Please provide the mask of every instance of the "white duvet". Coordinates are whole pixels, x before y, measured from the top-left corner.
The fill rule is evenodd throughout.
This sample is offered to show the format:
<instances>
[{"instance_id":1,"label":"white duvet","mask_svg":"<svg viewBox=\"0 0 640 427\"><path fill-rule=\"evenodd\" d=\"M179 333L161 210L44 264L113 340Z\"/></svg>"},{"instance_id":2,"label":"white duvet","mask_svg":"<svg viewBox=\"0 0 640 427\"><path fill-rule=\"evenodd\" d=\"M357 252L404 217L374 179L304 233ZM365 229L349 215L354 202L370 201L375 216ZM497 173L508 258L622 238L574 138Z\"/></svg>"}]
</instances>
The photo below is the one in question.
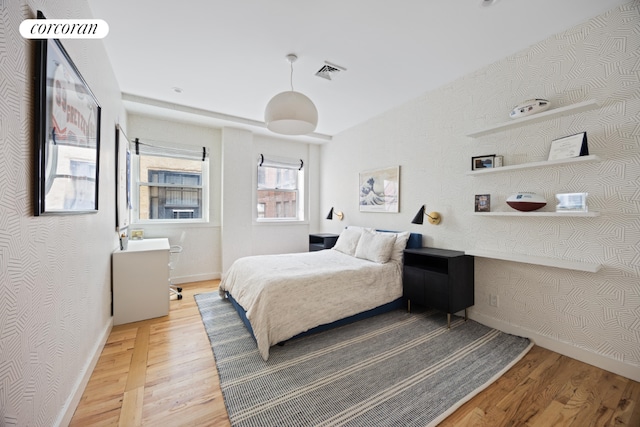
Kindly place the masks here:
<instances>
[{"instance_id":1,"label":"white duvet","mask_svg":"<svg viewBox=\"0 0 640 427\"><path fill-rule=\"evenodd\" d=\"M356 258L334 250L323 250L315 252L275 255L250 256L236 260L220 283L219 291L222 297L226 290L245 310L256 339L259 351L264 360L268 359L269 347L314 327L341 319L385 304L402 296L402 270L400 262L392 260L384 264Z\"/></svg>"}]
</instances>

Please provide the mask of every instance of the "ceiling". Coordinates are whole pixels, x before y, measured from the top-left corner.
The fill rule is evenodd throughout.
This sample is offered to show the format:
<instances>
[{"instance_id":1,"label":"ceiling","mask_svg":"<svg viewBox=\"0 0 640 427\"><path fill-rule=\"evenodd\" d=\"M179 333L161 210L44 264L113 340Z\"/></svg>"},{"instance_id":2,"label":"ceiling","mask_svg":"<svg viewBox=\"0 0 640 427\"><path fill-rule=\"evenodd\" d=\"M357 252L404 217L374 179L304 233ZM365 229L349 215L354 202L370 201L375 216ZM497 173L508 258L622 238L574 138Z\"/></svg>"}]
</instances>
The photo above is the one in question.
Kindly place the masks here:
<instances>
[{"instance_id":1,"label":"ceiling","mask_svg":"<svg viewBox=\"0 0 640 427\"><path fill-rule=\"evenodd\" d=\"M290 66L286 59L288 52L297 54L293 75L293 87L313 100L320 112L317 131L305 139L319 142L471 72L628 1L622 0L494 0L492 6L482 6L483 0L397 0L393 2L378 0L189 0L180 2L165 0L87 0L96 18L104 19L111 27L104 42L128 110L180 119L249 128L258 133L268 133L263 124L265 106L274 94L290 89ZM345 68L330 81L314 75L326 61Z\"/></svg>"}]
</instances>

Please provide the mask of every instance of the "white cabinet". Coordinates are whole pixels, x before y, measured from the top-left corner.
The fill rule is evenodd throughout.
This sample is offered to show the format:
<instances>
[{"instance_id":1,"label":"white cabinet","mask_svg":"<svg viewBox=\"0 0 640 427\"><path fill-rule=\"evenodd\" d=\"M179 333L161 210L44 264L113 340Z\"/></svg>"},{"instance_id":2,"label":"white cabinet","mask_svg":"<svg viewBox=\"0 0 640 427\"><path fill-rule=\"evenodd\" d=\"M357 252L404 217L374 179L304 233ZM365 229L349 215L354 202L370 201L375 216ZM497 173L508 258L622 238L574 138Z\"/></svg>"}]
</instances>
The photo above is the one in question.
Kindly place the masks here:
<instances>
[{"instance_id":1,"label":"white cabinet","mask_svg":"<svg viewBox=\"0 0 640 427\"><path fill-rule=\"evenodd\" d=\"M113 253L112 258L113 292L113 305L114 325L116 325L168 315L169 309L169 288L168 290L170 246L167 237L157 239L130 240L127 250L118 250Z\"/></svg>"}]
</instances>

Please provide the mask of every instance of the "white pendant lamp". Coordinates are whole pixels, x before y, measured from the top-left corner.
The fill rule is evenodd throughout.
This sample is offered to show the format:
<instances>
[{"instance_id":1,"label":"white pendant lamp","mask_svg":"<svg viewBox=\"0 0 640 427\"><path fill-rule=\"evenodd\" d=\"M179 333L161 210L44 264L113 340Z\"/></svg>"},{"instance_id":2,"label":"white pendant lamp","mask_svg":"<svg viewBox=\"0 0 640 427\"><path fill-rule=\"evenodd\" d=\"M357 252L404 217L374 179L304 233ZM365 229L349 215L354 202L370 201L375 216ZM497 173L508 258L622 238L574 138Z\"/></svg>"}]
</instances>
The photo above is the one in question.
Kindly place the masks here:
<instances>
[{"instance_id":1,"label":"white pendant lamp","mask_svg":"<svg viewBox=\"0 0 640 427\"><path fill-rule=\"evenodd\" d=\"M313 132L317 126L318 114L316 107L310 99L302 93L294 91L292 82L293 74L293 64L297 59L296 54L289 54L286 58L290 62L291 72L291 90L279 93L272 98L267 105L265 111L265 122L268 129L276 133L288 135L301 135Z\"/></svg>"}]
</instances>

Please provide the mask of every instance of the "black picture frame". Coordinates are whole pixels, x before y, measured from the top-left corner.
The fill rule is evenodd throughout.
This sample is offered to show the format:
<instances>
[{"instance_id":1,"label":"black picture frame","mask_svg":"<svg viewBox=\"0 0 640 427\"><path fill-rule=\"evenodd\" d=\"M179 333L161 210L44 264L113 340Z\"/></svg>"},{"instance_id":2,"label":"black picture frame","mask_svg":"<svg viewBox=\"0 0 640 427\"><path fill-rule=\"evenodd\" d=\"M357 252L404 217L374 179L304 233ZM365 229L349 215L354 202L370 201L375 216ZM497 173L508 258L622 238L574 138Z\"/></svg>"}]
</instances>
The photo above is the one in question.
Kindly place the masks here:
<instances>
[{"instance_id":1,"label":"black picture frame","mask_svg":"<svg viewBox=\"0 0 640 427\"><path fill-rule=\"evenodd\" d=\"M480 195L475 195L475 212L490 212L491 208L491 195L489 194L478 194Z\"/></svg>"},{"instance_id":2,"label":"black picture frame","mask_svg":"<svg viewBox=\"0 0 640 427\"><path fill-rule=\"evenodd\" d=\"M472 157L471 166L472 170L476 170L489 168L493 168L496 155L492 154L493 155L488 155L478 156Z\"/></svg>"},{"instance_id":3,"label":"black picture frame","mask_svg":"<svg viewBox=\"0 0 640 427\"><path fill-rule=\"evenodd\" d=\"M116 154L115 165L116 182L115 195L116 199L115 207L116 231L120 233L124 232L130 226L129 212L130 214L130 174L131 154L129 148L128 138L119 124L115 125L115 150Z\"/></svg>"},{"instance_id":4,"label":"black picture frame","mask_svg":"<svg viewBox=\"0 0 640 427\"><path fill-rule=\"evenodd\" d=\"M59 40L55 39L36 39L35 141L34 213L36 216L48 214L73 214L94 213L98 212L98 198L101 108L96 98ZM46 19L39 10L37 14L38 19Z\"/></svg>"}]
</instances>

